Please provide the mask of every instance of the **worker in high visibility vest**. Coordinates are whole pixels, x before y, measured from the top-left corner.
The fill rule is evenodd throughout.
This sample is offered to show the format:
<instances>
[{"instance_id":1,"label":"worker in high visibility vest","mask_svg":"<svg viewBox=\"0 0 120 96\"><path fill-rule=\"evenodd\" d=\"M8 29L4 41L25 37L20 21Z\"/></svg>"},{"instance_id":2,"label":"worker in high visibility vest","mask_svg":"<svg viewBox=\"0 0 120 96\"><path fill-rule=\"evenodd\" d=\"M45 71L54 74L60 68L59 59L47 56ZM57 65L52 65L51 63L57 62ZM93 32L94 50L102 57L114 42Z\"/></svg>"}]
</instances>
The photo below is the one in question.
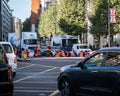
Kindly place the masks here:
<instances>
[{"instance_id":1,"label":"worker in high visibility vest","mask_svg":"<svg viewBox=\"0 0 120 96\"><path fill-rule=\"evenodd\" d=\"M48 44L46 47L47 52L47 56L53 56L52 52L51 51L51 46Z\"/></svg>"},{"instance_id":2,"label":"worker in high visibility vest","mask_svg":"<svg viewBox=\"0 0 120 96\"><path fill-rule=\"evenodd\" d=\"M41 47L40 43L38 43L37 48L37 53L40 57L41 53Z\"/></svg>"}]
</instances>

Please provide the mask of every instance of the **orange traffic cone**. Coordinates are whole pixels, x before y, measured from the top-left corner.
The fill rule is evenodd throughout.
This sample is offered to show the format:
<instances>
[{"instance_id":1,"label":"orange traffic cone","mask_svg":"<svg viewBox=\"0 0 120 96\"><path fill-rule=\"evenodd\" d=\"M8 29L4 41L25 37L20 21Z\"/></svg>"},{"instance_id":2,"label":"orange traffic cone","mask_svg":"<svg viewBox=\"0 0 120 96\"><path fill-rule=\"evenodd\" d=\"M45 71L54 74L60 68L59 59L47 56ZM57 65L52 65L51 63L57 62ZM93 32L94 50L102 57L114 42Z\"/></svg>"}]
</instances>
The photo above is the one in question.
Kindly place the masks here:
<instances>
[{"instance_id":1,"label":"orange traffic cone","mask_svg":"<svg viewBox=\"0 0 120 96\"><path fill-rule=\"evenodd\" d=\"M79 57L84 57L84 53L81 51L79 55Z\"/></svg>"},{"instance_id":2,"label":"orange traffic cone","mask_svg":"<svg viewBox=\"0 0 120 96\"><path fill-rule=\"evenodd\" d=\"M61 53L61 57L65 57L65 54L63 50Z\"/></svg>"},{"instance_id":3,"label":"orange traffic cone","mask_svg":"<svg viewBox=\"0 0 120 96\"><path fill-rule=\"evenodd\" d=\"M60 53L58 51L55 55L55 57L60 57Z\"/></svg>"}]
</instances>

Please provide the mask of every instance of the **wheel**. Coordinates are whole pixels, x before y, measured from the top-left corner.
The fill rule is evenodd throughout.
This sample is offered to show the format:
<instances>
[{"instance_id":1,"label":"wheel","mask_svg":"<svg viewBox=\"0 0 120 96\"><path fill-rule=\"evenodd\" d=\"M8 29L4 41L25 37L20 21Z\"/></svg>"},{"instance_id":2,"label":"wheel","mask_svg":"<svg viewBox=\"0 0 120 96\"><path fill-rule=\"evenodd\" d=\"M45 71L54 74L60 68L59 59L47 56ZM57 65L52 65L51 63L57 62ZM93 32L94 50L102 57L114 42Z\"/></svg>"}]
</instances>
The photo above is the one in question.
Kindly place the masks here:
<instances>
[{"instance_id":1,"label":"wheel","mask_svg":"<svg viewBox=\"0 0 120 96\"><path fill-rule=\"evenodd\" d=\"M120 96L120 87L116 88L113 92L113 95L111 96Z\"/></svg>"},{"instance_id":2,"label":"wheel","mask_svg":"<svg viewBox=\"0 0 120 96\"><path fill-rule=\"evenodd\" d=\"M70 82L68 79L64 79L61 84L61 95L64 96L74 96L72 92L72 90Z\"/></svg>"}]
</instances>

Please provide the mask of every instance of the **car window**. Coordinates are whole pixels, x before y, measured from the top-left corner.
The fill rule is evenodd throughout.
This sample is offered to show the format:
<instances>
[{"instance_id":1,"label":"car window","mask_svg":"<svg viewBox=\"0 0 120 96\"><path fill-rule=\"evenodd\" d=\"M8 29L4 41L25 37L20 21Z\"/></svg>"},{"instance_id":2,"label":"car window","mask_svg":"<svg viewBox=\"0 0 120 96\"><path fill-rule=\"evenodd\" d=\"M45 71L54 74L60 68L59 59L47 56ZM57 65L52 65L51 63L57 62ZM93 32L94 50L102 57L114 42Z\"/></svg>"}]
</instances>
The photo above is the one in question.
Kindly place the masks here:
<instances>
[{"instance_id":1,"label":"car window","mask_svg":"<svg viewBox=\"0 0 120 96\"><path fill-rule=\"evenodd\" d=\"M101 66L103 63L103 61L105 57L105 53L100 53L98 54L97 54L92 57L85 62L85 65L88 66Z\"/></svg>"},{"instance_id":2,"label":"car window","mask_svg":"<svg viewBox=\"0 0 120 96\"><path fill-rule=\"evenodd\" d=\"M116 52L110 52L107 57L105 65L108 66L120 66L120 53Z\"/></svg>"},{"instance_id":3,"label":"car window","mask_svg":"<svg viewBox=\"0 0 120 96\"><path fill-rule=\"evenodd\" d=\"M12 53L12 49L10 45L8 44L2 44L4 48L6 53Z\"/></svg>"},{"instance_id":4,"label":"car window","mask_svg":"<svg viewBox=\"0 0 120 96\"><path fill-rule=\"evenodd\" d=\"M6 56L4 52L4 50L0 44L0 64L7 64L7 60Z\"/></svg>"},{"instance_id":5,"label":"car window","mask_svg":"<svg viewBox=\"0 0 120 96\"><path fill-rule=\"evenodd\" d=\"M77 49L79 49L79 46L77 46Z\"/></svg>"}]
</instances>

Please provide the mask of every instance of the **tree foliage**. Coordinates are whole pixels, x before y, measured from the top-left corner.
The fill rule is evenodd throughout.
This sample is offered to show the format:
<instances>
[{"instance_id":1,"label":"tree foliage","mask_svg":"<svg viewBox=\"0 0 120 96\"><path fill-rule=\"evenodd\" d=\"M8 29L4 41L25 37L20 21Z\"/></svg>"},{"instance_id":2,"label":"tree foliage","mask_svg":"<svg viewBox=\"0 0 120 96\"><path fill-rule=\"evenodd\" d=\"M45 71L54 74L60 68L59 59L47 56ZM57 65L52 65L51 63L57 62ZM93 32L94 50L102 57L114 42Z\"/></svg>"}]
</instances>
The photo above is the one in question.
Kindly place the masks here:
<instances>
[{"instance_id":1,"label":"tree foliage","mask_svg":"<svg viewBox=\"0 0 120 96\"><path fill-rule=\"evenodd\" d=\"M23 22L23 26L22 31L27 32L31 31L31 23L30 18L28 18Z\"/></svg>"},{"instance_id":2,"label":"tree foliage","mask_svg":"<svg viewBox=\"0 0 120 96\"><path fill-rule=\"evenodd\" d=\"M110 15L109 13L108 4L108 0L92 0L91 1L93 4L93 14L92 18L89 19L91 20L93 25L92 24L91 33L96 35L98 36L103 35L108 35L108 19L109 21L108 16ZM109 7L111 8L115 8L116 10L116 17L117 23L113 24L110 24L110 27L111 35L115 34L120 32L120 14L119 16L120 12L120 2L119 4L118 0L109 0L110 1L109 3Z\"/></svg>"},{"instance_id":3,"label":"tree foliage","mask_svg":"<svg viewBox=\"0 0 120 96\"><path fill-rule=\"evenodd\" d=\"M60 17L59 21L59 25L62 31L65 33L72 35L78 35L84 32L85 32L86 28L86 22L85 17L86 19L85 13L86 15L85 10L86 12L85 5L85 0L60 0L59 11Z\"/></svg>"},{"instance_id":4,"label":"tree foliage","mask_svg":"<svg viewBox=\"0 0 120 96\"><path fill-rule=\"evenodd\" d=\"M41 14L42 15L38 18L40 19L39 22L39 26L38 31L41 37L49 37L54 34L63 34L78 35L86 31L86 22L85 17L86 19L85 14L85 0L60 0L60 2L59 3L55 3L55 2L51 4L45 12Z\"/></svg>"}]
</instances>

